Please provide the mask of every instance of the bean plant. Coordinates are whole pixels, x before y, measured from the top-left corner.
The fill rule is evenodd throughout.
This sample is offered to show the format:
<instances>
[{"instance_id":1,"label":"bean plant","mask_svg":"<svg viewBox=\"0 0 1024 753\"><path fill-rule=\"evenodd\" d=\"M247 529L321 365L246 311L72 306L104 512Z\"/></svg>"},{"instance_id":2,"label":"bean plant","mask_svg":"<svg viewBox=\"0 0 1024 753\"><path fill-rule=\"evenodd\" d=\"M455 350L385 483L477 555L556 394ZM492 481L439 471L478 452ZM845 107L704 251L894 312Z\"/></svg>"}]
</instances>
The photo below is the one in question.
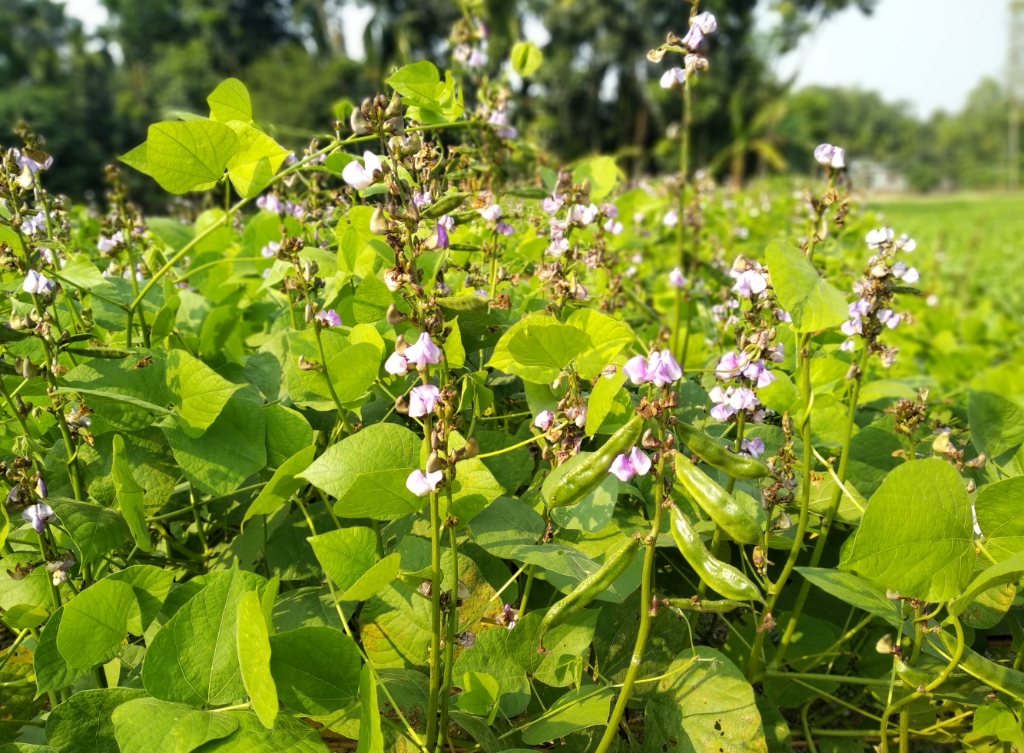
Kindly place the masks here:
<instances>
[{"instance_id":1,"label":"bean plant","mask_svg":"<svg viewBox=\"0 0 1024 753\"><path fill-rule=\"evenodd\" d=\"M693 4L686 32L647 54L679 99L679 171L659 178L628 178L611 156L560 166L516 132L517 84L481 75L487 29L468 16L453 28L451 70L420 61L393 71L384 87L295 153L256 120L244 83L230 78L209 95L209 111L151 125L146 140L109 169L102 209L78 206L45 188L52 165L42 138L24 127L0 165L0 251L6 323L0 326L0 449L6 502L0 509L0 752L137 753L581 751L620 753L909 750L933 741L988 752L1022 749L1024 639L1014 597L1024 566L1024 412L998 391L921 389L920 366L898 352L935 301L914 263L916 242L882 225L853 201L843 148L823 143L814 153L822 173L767 193L725 190L691 167L689 134L716 20ZM126 186L130 168L176 196L166 217L144 214ZM508 68L527 84L544 57L532 43L516 45Z\"/></svg>"}]
</instances>

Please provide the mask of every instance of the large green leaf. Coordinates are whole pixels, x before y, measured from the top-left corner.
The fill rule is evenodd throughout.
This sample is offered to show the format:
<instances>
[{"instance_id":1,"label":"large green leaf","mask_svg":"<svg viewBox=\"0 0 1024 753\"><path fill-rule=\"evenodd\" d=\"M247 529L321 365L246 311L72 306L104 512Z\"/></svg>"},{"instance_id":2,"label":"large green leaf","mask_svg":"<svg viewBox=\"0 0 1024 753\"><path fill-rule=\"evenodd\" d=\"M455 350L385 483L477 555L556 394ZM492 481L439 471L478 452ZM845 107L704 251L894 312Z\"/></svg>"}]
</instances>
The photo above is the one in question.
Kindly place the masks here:
<instances>
[{"instance_id":1,"label":"large green leaf","mask_svg":"<svg viewBox=\"0 0 1024 753\"><path fill-rule=\"evenodd\" d=\"M517 331L508 343L508 350L514 362L512 371L531 382L548 383L555 379L563 369L578 354L590 347L590 339L588 335L575 327L565 324L546 324L540 327L526 327Z\"/></svg>"},{"instance_id":2,"label":"large green leaf","mask_svg":"<svg viewBox=\"0 0 1024 753\"><path fill-rule=\"evenodd\" d=\"M982 487L975 501L975 506L978 524L984 537L986 549L996 560L1002 561L1024 550L1024 506L1020 503L1024 496L1024 476L1018 476L999 481Z\"/></svg>"},{"instance_id":3,"label":"large green leaf","mask_svg":"<svg viewBox=\"0 0 1024 753\"><path fill-rule=\"evenodd\" d=\"M352 526L331 531L309 538L310 544L325 573L343 592L359 580L365 573L373 567L377 559L377 536L371 528L363 526Z\"/></svg>"},{"instance_id":4,"label":"large green leaf","mask_svg":"<svg viewBox=\"0 0 1024 753\"><path fill-rule=\"evenodd\" d=\"M360 616L361 640L370 660L377 667L406 667L425 666L429 658L430 630L430 602L397 580L363 604Z\"/></svg>"},{"instance_id":5,"label":"large green leaf","mask_svg":"<svg viewBox=\"0 0 1024 753\"><path fill-rule=\"evenodd\" d=\"M815 267L798 249L783 241L773 241L766 249L766 259L778 301L791 315L794 328L799 332L812 332L837 327L848 318L848 307L845 295L820 277Z\"/></svg>"},{"instance_id":6,"label":"large green leaf","mask_svg":"<svg viewBox=\"0 0 1024 753\"><path fill-rule=\"evenodd\" d=\"M542 718L526 727L522 736L523 741L529 745L537 745L565 736L574 731L588 727L602 725L607 722L614 691L610 688L593 685L584 685L561 696L552 704Z\"/></svg>"},{"instance_id":7,"label":"large green leaf","mask_svg":"<svg viewBox=\"0 0 1024 753\"><path fill-rule=\"evenodd\" d=\"M272 515L278 510L306 483L304 479L297 478L296 474L307 468L312 460L316 450L315 446L311 445L304 448L280 465L270 480L249 507L243 518L243 523L255 515Z\"/></svg>"},{"instance_id":8,"label":"large green leaf","mask_svg":"<svg viewBox=\"0 0 1024 753\"><path fill-rule=\"evenodd\" d=\"M123 438L116 434L113 438L112 476L119 506L137 546L144 552L151 552L151 543L145 517L144 488L135 480L128 462Z\"/></svg>"},{"instance_id":9,"label":"large green leaf","mask_svg":"<svg viewBox=\"0 0 1024 753\"><path fill-rule=\"evenodd\" d=\"M128 632L134 635L143 635L153 621L157 618L170 591L175 576L174 572L151 565L134 565L109 575L105 580L125 582L133 589L135 600L131 606L127 623Z\"/></svg>"},{"instance_id":10,"label":"large green leaf","mask_svg":"<svg viewBox=\"0 0 1024 753\"><path fill-rule=\"evenodd\" d=\"M180 608L155 636L148 649L141 677L147 692L154 697L166 701L198 705L230 703L244 695L245 690L240 673L237 646L237 607L239 599L248 589L247 581L237 569L217 574L210 583Z\"/></svg>"},{"instance_id":11,"label":"large green leaf","mask_svg":"<svg viewBox=\"0 0 1024 753\"><path fill-rule=\"evenodd\" d=\"M251 707L265 727L272 728L278 712L278 695L271 669L271 648L265 612L256 591L246 591L238 601L236 622L237 636L237 656L242 679Z\"/></svg>"},{"instance_id":12,"label":"large green leaf","mask_svg":"<svg viewBox=\"0 0 1024 753\"><path fill-rule=\"evenodd\" d=\"M52 502L52 507L71 538L77 561L81 564L92 562L127 542L131 536L131 531L121 514L96 504L70 501Z\"/></svg>"},{"instance_id":13,"label":"large green leaf","mask_svg":"<svg viewBox=\"0 0 1024 753\"><path fill-rule=\"evenodd\" d=\"M853 572L901 595L934 602L955 598L966 586L974 570L975 556L970 500L961 477L952 466L940 459L925 459L903 464L891 472L869 501L845 567Z\"/></svg>"},{"instance_id":14,"label":"large green leaf","mask_svg":"<svg viewBox=\"0 0 1024 753\"><path fill-rule=\"evenodd\" d=\"M112 716L116 739L122 753L190 753L207 742L228 736L238 728L237 720L225 714L199 710L186 705L171 703L148 697L131 700L117 707Z\"/></svg>"},{"instance_id":15,"label":"large green leaf","mask_svg":"<svg viewBox=\"0 0 1024 753\"><path fill-rule=\"evenodd\" d=\"M214 423L199 437L191 437L178 427L164 427L164 431L181 470L189 481L204 493L215 495L227 494L237 488L251 475L263 468L266 463L266 448L265 437L266 417L258 404L244 398L231 398Z\"/></svg>"},{"instance_id":16,"label":"large green leaf","mask_svg":"<svg viewBox=\"0 0 1024 753\"><path fill-rule=\"evenodd\" d=\"M180 429L190 437L199 437L214 423L231 397L241 387L224 378L201 361L182 350L173 350L167 356L166 373L167 385L180 422Z\"/></svg>"},{"instance_id":17,"label":"large green leaf","mask_svg":"<svg viewBox=\"0 0 1024 753\"><path fill-rule=\"evenodd\" d=\"M206 120L195 120L184 122L164 122L149 126L146 144L146 161L148 173L169 193L182 194L192 190L207 188L221 178L229 160L239 147L239 140L232 129L218 122Z\"/></svg>"},{"instance_id":18,"label":"large green leaf","mask_svg":"<svg viewBox=\"0 0 1024 753\"><path fill-rule=\"evenodd\" d=\"M271 636L270 644L272 650L271 670L281 701L293 709L312 715L327 715L343 709L358 695L360 662L358 649L352 639L339 630L331 627L305 627Z\"/></svg>"},{"instance_id":19,"label":"large green leaf","mask_svg":"<svg viewBox=\"0 0 1024 753\"><path fill-rule=\"evenodd\" d=\"M411 468L375 471L357 475L354 481L344 496L337 501L334 510L339 517L348 518L363 518L368 517L378 520L387 520L399 518L418 511L428 502L427 497L418 497L407 488L406 483Z\"/></svg>"},{"instance_id":20,"label":"large green leaf","mask_svg":"<svg viewBox=\"0 0 1024 753\"><path fill-rule=\"evenodd\" d=\"M380 713L377 696L376 681L373 675L371 666L367 664L360 671L359 679L360 715L360 734L355 753L384 753L384 742L381 729Z\"/></svg>"},{"instance_id":21,"label":"large green leaf","mask_svg":"<svg viewBox=\"0 0 1024 753\"><path fill-rule=\"evenodd\" d=\"M245 123L251 123L253 116L250 95L244 84L236 78L228 78L221 82L207 98L211 110L210 117L214 120L224 123L231 121L241 121Z\"/></svg>"},{"instance_id":22,"label":"large green leaf","mask_svg":"<svg viewBox=\"0 0 1024 753\"><path fill-rule=\"evenodd\" d=\"M370 426L332 445L304 471L297 475L332 496L340 500L352 486L360 474L376 471L385 471L397 469L412 469L419 466L420 438L404 427L390 423L378 423Z\"/></svg>"},{"instance_id":23,"label":"large green leaf","mask_svg":"<svg viewBox=\"0 0 1024 753\"><path fill-rule=\"evenodd\" d=\"M238 728L231 734L226 737L214 740L202 746L200 753L328 753L328 749L321 740L316 730L304 721L282 714L277 715L273 729L265 728L254 713L244 710L232 710L221 712L238 723Z\"/></svg>"},{"instance_id":24,"label":"large green leaf","mask_svg":"<svg viewBox=\"0 0 1024 753\"><path fill-rule=\"evenodd\" d=\"M499 707L504 714L509 717L515 716L525 711L531 696L530 684L526 672L509 654L506 648L506 639L510 634L507 630L499 628L485 630L477 634L476 640L473 646L458 655L453 668L453 677L461 677L467 672L483 672L491 676L497 681L500 696Z\"/></svg>"},{"instance_id":25,"label":"large green leaf","mask_svg":"<svg viewBox=\"0 0 1024 753\"><path fill-rule=\"evenodd\" d=\"M251 198L257 196L269 183L289 153L268 135L240 120L232 120L227 124L237 134L239 141L239 149L227 162L228 175L235 188L242 197Z\"/></svg>"},{"instance_id":26,"label":"large green leaf","mask_svg":"<svg viewBox=\"0 0 1024 753\"><path fill-rule=\"evenodd\" d=\"M652 753L672 747L685 740L689 750L695 753L717 753L721 751L743 751L747 753L766 753L767 749L759 713L755 704L754 691L743 675L726 656L711 648L701 646L694 649L694 654L681 656L662 671L662 678L647 702L645 718L643 753Z\"/></svg>"},{"instance_id":27,"label":"large green leaf","mask_svg":"<svg viewBox=\"0 0 1024 753\"><path fill-rule=\"evenodd\" d=\"M114 580L104 579L85 589L64 605L64 612L57 638L57 647L67 663L73 668L84 669L109 661L127 636L127 622L135 597L133 590L128 584Z\"/></svg>"},{"instance_id":28,"label":"large green leaf","mask_svg":"<svg viewBox=\"0 0 1024 753\"><path fill-rule=\"evenodd\" d=\"M581 330L589 337L589 343L586 349L576 357L576 369L584 379L596 379L601 373L624 348L634 340L634 335L626 324L596 310L591 308L582 308L573 311L566 321L566 324Z\"/></svg>"},{"instance_id":29,"label":"large green leaf","mask_svg":"<svg viewBox=\"0 0 1024 753\"><path fill-rule=\"evenodd\" d=\"M898 626L901 620L901 611L897 603L887 597L884 589L852 574L827 568L795 567L795 571L827 593L851 605L882 618L894 626Z\"/></svg>"},{"instance_id":30,"label":"large green leaf","mask_svg":"<svg viewBox=\"0 0 1024 753\"><path fill-rule=\"evenodd\" d=\"M57 646L57 638L63 618L64 610L63 605L51 615L40 632L40 637L33 655L33 660L36 677L37 693L40 695L69 685L87 674L89 669L77 669L69 665L61 654Z\"/></svg>"},{"instance_id":31,"label":"large green leaf","mask_svg":"<svg viewBox=\"0 0 1024 753\"><path fill-rule=\"evenodd\" d=\"M507 497L498 497L483 511L474 518L469 527L473 538L479 545L497 557L508 558L521 546L534 545L545 532L545 522L542 516L523 501Z\"/></svg>"},{"instance_id":32,"label":"large green leaf","mask_svg":"<svg viewBox=\"0 0 1024 753\"><path fill-rule=\"evenodd\" d=\"M48 744L58 753L121 753L115 737L115 728L111 717L115 709L122 704L145 695L142 689L110 688L83 691L76 693L52 710L46 721L46 735Z\"/></svg>"},{"instance_id":33,"label":"large green leaf","mask_svg":"<svg viewBox=\"0 0 1024 753\"><path fill-rule=\"evenodd\" d=\"M968 403L968 419L971 432L972 442L978 450L993 458L1016 446L1024 443L1024 412L1013 403L996 393L971 391Z\"/></svg>"}]
</instances>

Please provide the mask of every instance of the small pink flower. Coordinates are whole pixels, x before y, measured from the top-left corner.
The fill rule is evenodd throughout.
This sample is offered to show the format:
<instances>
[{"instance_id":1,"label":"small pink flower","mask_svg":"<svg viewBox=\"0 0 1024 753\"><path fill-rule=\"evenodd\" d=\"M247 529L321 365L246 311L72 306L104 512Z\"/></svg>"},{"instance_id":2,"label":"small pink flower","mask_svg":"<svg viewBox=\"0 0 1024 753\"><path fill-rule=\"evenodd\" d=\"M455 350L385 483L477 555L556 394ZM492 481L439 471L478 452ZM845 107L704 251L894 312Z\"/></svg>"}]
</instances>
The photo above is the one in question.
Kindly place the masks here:
<instances>
[{"instance_id":1,"label":"small pink flower","mask_svg":"<svg viewBox=\"0 0 1024 753\"><path fill-rule=\"evenodd\" d=\"M681 289L686 285L687 281L679 267L675 267L669 274L669 286L677 289Z\"/></svg>"},{"instance_id":2,"label":"small pink flower","mask_svg":"<svg viewBox=\"0 0 1024 753\"><path fill-rule=\"evenodd\" d=\"M619 454L614 460L609 471L618 478L621 482L625 483L629 481L636 475L642 476L647 474L651 467L651 459L639 448L634 446L628 454Z\"/></svg>"},{"instance_id":3,"label":"small pink flower","mask_svg":"<svg viewBox=\"0 0 1024 753\"><path fill-rule=\"evenodd\" d=\"M534 426L542 431L546 431L554 424L554 416L553 412L549 410L545 410L538 414L533 423Z\"/></svg>"},{"instance_id":4,"label":"small pink flower","mask_svg":"<svg viewBox=\"0 0 1024 753\"><path fill-rule=\"evenodd\" d=\"M375 182L382 169L382 164L378 156L367 150L364 154L364 163L360 164L356 159L346 164L342 172L342 177L344 181L357 190L362 190L367 188Z\"/></svg>"},{"instance_id":5,"label":"small pink flower","mask_svg":"<svg viewBox=\"0 0 1024 753\"><path fill-rule=\"evenodd\" d=\"M318 321L324 326L329 327L334 327L341 326L342 322L341 318L334 309L321 310L316 313L315 318Z\"/></svg>"},{"instance_id":6,"label":"small pink flower","mask_svg":"<svg viewBox=\"0 0 1024 753\"><path fill-rule=\"evenodd\" d=\"M421 470L417 469L410 473L407 479L406 484L407 489L418 497L422 497L427 495L436 489L443 477L443 471L438 471L424 474Z\"/></svg>"},{"instance_id":7,"label":"small pink flower","mask_svg":"<svg viewBox=\"0 0 1024 753\"><path fill-rule=\"evenodd\" d=\"M408 362L406 358L397 352L393 352L385 362L384 368L386 372L395 375L405 375L408 371Z\"/></svg>"},{"instance_id":8,"label":"small pink flower","mask_svg":"<svg viewBox=\"0 0 1024 753\"><path fill-rule=\"evenodd\" d=\"M405 360L410 364L415 365L419 371L426 368L427 364L437 364L441 359L441 351L433 342L429 333L424 332L419 335L416 343L406 348L404 355Z\"/></svg>"},{"instance_id":9,"label":"small pink flower","mask_svg":"<svg viewBox=\"0 0 1024 753\"><path fill-rule=\"evenodd\" d=\"M415 387L410 391L409 400L409 415L412 417L423 417L433 411L439 399L439 391L437 387L433 385L421 385Z\"/></svg>"},{"instance_id":10,"label":"small pink flower","mask_svg":"<svg viewBox=\"0 0 1024 753\"><path fill-rule=\"evenodd\" d=\"M648 382L646 361L643 356L636 356L628 361L623 368L624 372L635 385L642 384Z\"/></svg>"}]
</instances>

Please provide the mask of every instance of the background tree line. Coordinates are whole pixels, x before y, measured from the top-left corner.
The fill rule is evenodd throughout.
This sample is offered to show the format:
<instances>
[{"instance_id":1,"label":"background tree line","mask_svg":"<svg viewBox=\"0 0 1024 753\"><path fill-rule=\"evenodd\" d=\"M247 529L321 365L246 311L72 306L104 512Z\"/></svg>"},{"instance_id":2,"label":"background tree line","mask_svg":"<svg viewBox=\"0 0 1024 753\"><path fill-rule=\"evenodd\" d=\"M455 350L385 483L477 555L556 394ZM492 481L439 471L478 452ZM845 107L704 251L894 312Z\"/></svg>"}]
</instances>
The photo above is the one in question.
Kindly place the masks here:
<instances>
[{"instance_id":1,"label":"background tree line","mask_svg":"<svg viewBox=\"0 0 1024 753\"><path fill-rule=\"evenodd\" d=\"M645 60L644 53L661 42L668 30L684 33L689 9L687 0L573 0L356 0L374 13L364 35L366 61L351 59L340 31L346 0L102 0L111 21L91 35L54 0L5 0L0 11L0 143L12 143L11 129L22 118L43 136L61 167L51 177L55 188L78 197L101 188L102 165L144 140L147 124L176 111L203 112L205 94L227 75L243 79L253 94L255 109L281 140L301 148L313 134L326 132L339 100L355 101L375 92L391 67L423 58L447 64L451 27L461 16L480 18L487 24L489 61L481 74L495 79L527 22L542 25L550 41L543 47L546 62L531 81L517 83L516 125L543 148L565 161L596 150L618 155L633 174L675 167L675 149L669 140L680 117L678 93L659 88L660 70ZM981 84L962 113L918 121L905 105L885 103L874 93L817 88L797 91L771 74L770 57L791 47L819 19L850 4L869 12L877 0L773 0L779 22L768 34L755 29L756 0L704 0L700 6L718 15L719 32L711 38L712 70L700 80L695 112L694 160L736 180L769 169L810 169L810 148L824 140L845 145L851 155L870 157L904 173L915 187L991 187L1005 182L1005 101L996 83Z\"/></svg>"}]
</instances>

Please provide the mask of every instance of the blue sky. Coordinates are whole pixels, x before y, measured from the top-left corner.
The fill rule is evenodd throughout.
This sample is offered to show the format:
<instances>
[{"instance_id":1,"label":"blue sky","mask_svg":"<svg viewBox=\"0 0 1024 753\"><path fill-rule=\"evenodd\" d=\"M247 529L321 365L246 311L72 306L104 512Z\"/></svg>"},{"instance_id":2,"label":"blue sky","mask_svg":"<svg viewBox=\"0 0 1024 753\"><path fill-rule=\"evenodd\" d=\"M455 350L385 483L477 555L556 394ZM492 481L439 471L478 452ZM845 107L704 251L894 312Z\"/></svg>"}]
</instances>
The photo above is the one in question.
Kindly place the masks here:
<instances>
[{"instance_id":1,"label":"blue sky","mask_svg":"<svg viewBox=\"0 0 1024 753\"><path fill-rule=\"evenodd\" d=\"M852 86L879 91L888 100L907 100L919 115L928 115L939 108L954 112L962 107L969 92L984 77L995 77L1003 81L1008 43L1008 0L919 0L880 0L874 14L868 18L856 10L847 10L833 17L803 39L798 49L777 62L777 72L785 78L796 74L798 86L813 84ZM89 29L106 21L106 13L97 0L66 0L68 13L83 20ZM347 12L354 15L343 25L348 50L355 58L362 54L361 32L368 15L350 5Z\"/></svg>"}]
</instances>

